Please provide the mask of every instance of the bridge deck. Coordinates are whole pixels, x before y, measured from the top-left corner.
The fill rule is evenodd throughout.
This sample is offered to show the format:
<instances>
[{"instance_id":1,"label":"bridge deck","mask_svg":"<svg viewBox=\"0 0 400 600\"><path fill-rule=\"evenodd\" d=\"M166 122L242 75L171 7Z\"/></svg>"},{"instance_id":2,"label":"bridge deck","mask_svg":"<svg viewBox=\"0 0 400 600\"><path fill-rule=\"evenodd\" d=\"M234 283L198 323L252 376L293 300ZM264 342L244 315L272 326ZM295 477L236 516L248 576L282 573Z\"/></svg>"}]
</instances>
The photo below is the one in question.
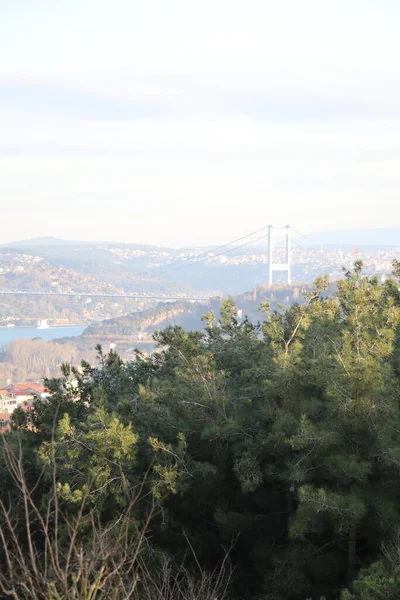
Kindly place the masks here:
<instances>
[{"instance_id":1,"label":"bridge deck","mask_svg":"<svg viewBox=\"0 0 400 600\"><path fill-rule=\"evenodd\" d=\"M133 294L103 293L74 292L54 292L48 291L12 290L0 290L0 295L20 295L43 296L89 297L114 298L137 299L173 300L204 301L208 301L212 297L194 296L179 296L155 294L145 294L141 293Z\"/></svg>"}]
</instances>

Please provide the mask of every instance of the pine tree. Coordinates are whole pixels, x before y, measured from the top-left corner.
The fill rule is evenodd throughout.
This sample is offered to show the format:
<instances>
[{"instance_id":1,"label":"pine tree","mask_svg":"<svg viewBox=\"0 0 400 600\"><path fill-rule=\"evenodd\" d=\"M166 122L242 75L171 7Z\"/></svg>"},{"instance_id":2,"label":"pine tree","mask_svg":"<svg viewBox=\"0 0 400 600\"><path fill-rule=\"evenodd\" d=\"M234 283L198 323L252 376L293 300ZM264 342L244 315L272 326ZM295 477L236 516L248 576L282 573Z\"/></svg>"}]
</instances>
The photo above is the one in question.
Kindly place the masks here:
<instances>
[{"instance_id":1,"label":"pine tree","mask_svg":"<svg viewBox=\"0 0 400 600\"><path fill-rule=\"evenodd\" d=\"M396 498L399 490L394 477L398 468L400 417L398 402L398 384L390 361L396 337L396 330L400 322L400 312L393 299L377 281L362 276L362 263L356 263L354 271L347 273L345 279L339 283L337 296L336 333L329 336L326 349L324 402L319 411L313 412L313 404L302 414L296 434L291 439L291 444L298 457L299 474L298 507L291 526L291 535L295 538L310 536L314 539L323 536L340 548L347 539L347 580L352 581L355 571L359 535L363 543L374 536L376 546L382 537L400 518Z\"/></svg>"}]
</instances>

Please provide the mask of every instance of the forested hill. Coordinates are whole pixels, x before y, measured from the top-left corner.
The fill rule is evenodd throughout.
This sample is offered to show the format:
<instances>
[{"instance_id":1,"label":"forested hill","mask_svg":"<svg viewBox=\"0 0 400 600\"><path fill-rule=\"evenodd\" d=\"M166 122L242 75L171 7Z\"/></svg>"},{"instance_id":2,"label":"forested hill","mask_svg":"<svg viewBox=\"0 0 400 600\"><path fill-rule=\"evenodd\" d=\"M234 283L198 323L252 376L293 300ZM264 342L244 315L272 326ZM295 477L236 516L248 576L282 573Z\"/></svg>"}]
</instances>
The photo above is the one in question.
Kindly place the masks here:
<instances>
[{"instance_id":1,"label":"forested hill","mask_svg":"<svg viewBox=\"0 0 400 600\"><path fill-rule=\"evenodd\" d=\"M205 313L205 308L199 304L187 301L177 301L175 302L163 302L154 307L122 316L105 320L100 323L92 324L84 330L82 337L89 336L100 336L119 335L128 336L138 332L145 332L150 333L167 325L174 324L178 324L190 328L196 328L199 324L199 314Z\"/></svg>"},{"instance_id":2,"label":"forested hill","mask_svg":"<svg viewBox=\"0 0 400 600\"><path fill-rule=\"evenodd\" d=\"M187 301L163 302L154 307L122 316L105 320L100 323L93 324L86 328L81 337L98 335L100 342L101 336L120 335L128 336L140 332L150 334L171 325L178 325L188 329L203 329L203 315L210 310L218 315L222 299L218 297L210 300L208 305L195 303ZM309 284L305 286L294 286L280 285L259 287L250 292L233 297L234 305L254 322L260 320L262 316L259 310L261 302L269 301L272 307L276 307L278 304L289 305L295 302L301 303L305 301L305 294L313 287ZM333 285L324 294L332 293Z\"/></svg>"}]
</instances>

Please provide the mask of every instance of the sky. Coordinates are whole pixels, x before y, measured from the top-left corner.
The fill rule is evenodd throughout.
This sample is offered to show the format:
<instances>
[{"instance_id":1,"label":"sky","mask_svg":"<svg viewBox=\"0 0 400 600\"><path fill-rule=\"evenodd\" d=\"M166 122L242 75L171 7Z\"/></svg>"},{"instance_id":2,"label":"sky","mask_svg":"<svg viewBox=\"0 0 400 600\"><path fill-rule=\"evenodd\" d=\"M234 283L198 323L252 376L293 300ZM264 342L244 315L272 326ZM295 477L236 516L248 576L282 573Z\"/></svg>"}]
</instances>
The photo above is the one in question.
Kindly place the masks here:
<instances>
[{"instance_id":1,"label":"sky","mask_svg":"<svg viewBox=\"0 0 400 600\"><path fill-rule=\"evenodd\" d=\"M302 232L400 226L400 35L400 2L393 0L88 0L0 0L0 242L50 235L69 239L122 241L174 246L220 244L272 223L278 227L289 224Z\"/></svg>"}]
</instances>

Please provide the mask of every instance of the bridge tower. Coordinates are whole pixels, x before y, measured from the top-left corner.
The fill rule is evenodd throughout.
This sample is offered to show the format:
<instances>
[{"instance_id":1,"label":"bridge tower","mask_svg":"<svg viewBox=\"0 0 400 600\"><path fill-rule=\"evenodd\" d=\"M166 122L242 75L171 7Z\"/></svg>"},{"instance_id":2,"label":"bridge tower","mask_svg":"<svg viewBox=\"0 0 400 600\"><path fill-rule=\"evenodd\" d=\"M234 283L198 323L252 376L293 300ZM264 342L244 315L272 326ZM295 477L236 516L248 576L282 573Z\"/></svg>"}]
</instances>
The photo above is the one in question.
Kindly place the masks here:
<instances>
[{"instance_id":1,"label":"bridge tower","mask_svg":"<svg viewBox=\"0 0 400 600\"><path fill-rule=\"evenodd\" d=\"M269 224L268 229L268 282L271 286L273 282L273 271L287 271L287 284L290 285L291 281L291 249L290 226L285 226L286 232L286 257L284 263L273 263L273 226Z\"/></svg>"}]
</instances>

